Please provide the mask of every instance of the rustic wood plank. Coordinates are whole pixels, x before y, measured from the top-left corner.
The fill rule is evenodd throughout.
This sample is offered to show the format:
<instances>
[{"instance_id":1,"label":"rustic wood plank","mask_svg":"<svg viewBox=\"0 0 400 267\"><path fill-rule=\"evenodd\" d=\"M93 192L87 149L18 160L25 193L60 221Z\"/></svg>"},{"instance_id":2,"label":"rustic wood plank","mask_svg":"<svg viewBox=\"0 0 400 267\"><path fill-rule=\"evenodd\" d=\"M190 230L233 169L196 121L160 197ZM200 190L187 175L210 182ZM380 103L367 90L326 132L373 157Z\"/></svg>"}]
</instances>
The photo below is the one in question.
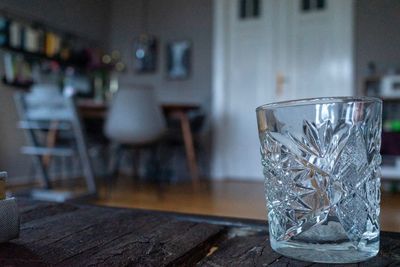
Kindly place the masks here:
<instances>
[{"instance_id":1,"label":"rustic wood plank","mask_svg":"<svg viewBox=\"0 0 400 267\"><path fill-rule=\"evenodd\" d=\"M211 245L208 241L214 240L223 230L223 226L181 221L172 216L166 214L88 206L77 207L69 204L55 204L39 203L30 206L22 213L25 217L20 238L13 242L16 248L8 250L23 252L21 248L26 248L33 257L33 263L38 263L37 258L48 264L69 266L84 265L110 265L117 266L123 264L133 264L137 263L148 265L170 265L189 261L196 262L204 256Z\"/></svg>"},{"instance_id":2,"label":"rustic wood plank","mask_svg":"<svg viewBox=\"0 0 400 267\"><path fill-rule=\"evenodd\" d=\"M63 261L61 265L70 266L85 266L89 265L104 266L119 266L132 265L159 266L176 265L191 258L198 260L206 255L206 250L200 248L205 246L210 245L207 241L212 240L223 230L223 227L215 225L179 221L169 218L154 215L150 217L139 216L135 221L132 217L130 226L126 229L131 233L123 234L116 238L111 235L108 242L104 243L100 246L95 246ZM198 254L199 258L193 257L194 254Z\"/></svg>"},{"instance_id":3,"label":"rustic wood plank","mask_svg":"<svg viewBox=\"0 0 400 267\"><path fill-rule=\"evenodd\" d=\"M205 258L203 261L199 262L198 266L258 266L271 264L281 258L281 255L273 251L269 244L268 236L265 233L252 236L239 236L231 238L223 242L219 245L217 245L217 250L211 255Z\"/></svg>"},{"instance_id":4,"label":"rustic wood plank","mask_svg":"<svg viewBox=\"0 0 400 267\"><path fill-rule=\"evenodd\" d=\"M389 262L392 264L398 264L399 267L400 265L400 233L387 233L383 232L382 234L381 232L380 245L380 251L378 255L381 260L384 260Z\"/></svg>"},{"instance_id":5,"label":"rustic wood plank","mask_svg":"<svg viewBox=\"0 0 400 267\"><path fill-rule=\"evenodd\" d=\"M27 211L33 210L38 207L47 204L47 205L52 204L48 202L34 201L29 201L25 198L16 198L19 210L20 213L29 212Z\"/></svg>"},{"instance_id":6,"label":"rustic wood plank","mask_svg":"<svg viewBox=\"0 0 400 267\"><path fill-rule=\"evenodd\" d=\"M217 246L217 250L211 255L199 262L198 266L248 266L314 266L331 266L338 267L345 266L349 267L356 266L400 266L400 234L392 233L383 233L381 239L382 246L378 255L370 260L357 264L347 264L337 265L319 264L299 261L282 256L272 250L269 244L267 231L262 231L251 234L229 238Z\"/></svg>"},{"instance_id":7,"label":"rustic wood plank","mask_svg":"<svg viewBox=\"0 0 400 267\"><path fill-rule=\"evenodd\" d=\"M300 267L319 266L323 266L327 267L329 265L316 265L312 263L308 262L300 261L283 257L281 257L274 262L270 264L268 264L268 266L279 267L284 267L289 266L296 267ZM340 267L339 265L338 267ZM349 267L351 267L350 265Z\"/></svg>"},{"instance_id":8,"label":"rustic wood plank","mask_svg":"<svg viewBox=\"0 0 400 267\"><path fill-rule=\"evenodd\" d=\"M28 248L24 246L11 243L4 243L0 245L0 266L47 266L47 264Z\"/></svg>"},{"instance_id":9,"label":"rustic wood plank","mask_svg":"<svg viewBox=\"0 0 400 267\"><path fill-rule=\"evenodd\" d=\"M396 264L396 261L387 257L378 254L378 256L373 258L369 260L358 264L359 267L368 267L385 266L389 266L392 264ZM400 266L400 262L397 262L397 265Z\"/></svg>"},{"instance_id":10,"label":"rustic wood plank","mask_svg":"<svg viewBox=\"0 0 400 267\"><path fill-rule=\"evenodd\" d=\"M117 213L112 216L106 216L89 225L77 233L74 233L63 238L56 243L50 245L49 250L46 252L45 257L52 260L55 263L67 262L76 258L81 258L86 259L91 250L99 251L101 247L106 245L114 240L118 240L129 234L134 230L139 231L147 226L152 227L156 227L159 223L163 223L165 220L151 216L142 215L142 216L132 213L122 211ZM69 248L69 251L64 251L65 246Z\"/></svg>"},{"instance_id":11,"label":"rustic wood plank","mask_svg":"<svg viewBox=\"0 0 400 267\"><path fill-rule=\"evenodd\" d=\"M16 200L18 204L19 209L22 209L31 206L35 206L39 204L48 203L50 202L38 201L34 201L31 199L23 197L17 197Z\"/></svg>"},{"instance_id":12,"label":"rustic wood plank","mask_svg":"<svg viewBox=\"0 0 400 267\"><path fill-rule=\"evenodd\" d=\"M64 203L58 203L42 201L33 201L27 198L17 198L18 207L21 219L21 223L25 223L37 219L43 219L44 217L51 216L61 213L73 211L79 208L75 205Z\"/></svg>"},{"instance_id":13,"label":"rustic wood plank","mask_svg":"<svg viewBox=\"0 0 400 267\"><path fill-rule=\"evenodd\" d=\"M42 220L45 217L52 216L63 213L71 212L76 210L80 208L77 207L69 204L43 203L39 203L39 204L32 206L26 207L22 209L18 209L20 210L20 219L22 224L35 220L40 219Z\"/></svg>"},{"instance_id":14,"label":"rustic wood plank","mask_svg":"<svg viewBox=\"0 0 400 267\"><path fill-rule=\"evenodd\" d=\"M57 214L53 216L44 217L43 219L30 221L21 225L21 231L20 238L15 241L19 244L26 245L33 243L38 247L53 243L66 237L80 232L94 225L97 221L101 221L107 217L113 217L114 213L118 212L118 210L114 211L113 210L94 207L83 207L72 212Z\"/></svg>"},{"instance_id":15,"label":"rustic wood plank","mask_svg":"<svg viewBox=\"0 0 400 267\"><path fill-rule=\"evenodd\" d=\"M325 264L316 264L290 259L282 256L272 250L269 244L267 227L263 227L262 224L233 226L226 223L218 224L219 220L211 219L215 224L207 223L204 217L194 218L165 213L68 204L58 204L46 202L37 202L23 199L18 201L20 208L22 221L20 238L5 244L0 244L0 266L85 266L89 265L102 266L119 266L123 265L148 266L237 266L329 266ZM377 257L359 264L343 265L331 265L336 267L341 266L400 266L400 233L381 233L381 250Z\"/></svg>"}]
</instances>

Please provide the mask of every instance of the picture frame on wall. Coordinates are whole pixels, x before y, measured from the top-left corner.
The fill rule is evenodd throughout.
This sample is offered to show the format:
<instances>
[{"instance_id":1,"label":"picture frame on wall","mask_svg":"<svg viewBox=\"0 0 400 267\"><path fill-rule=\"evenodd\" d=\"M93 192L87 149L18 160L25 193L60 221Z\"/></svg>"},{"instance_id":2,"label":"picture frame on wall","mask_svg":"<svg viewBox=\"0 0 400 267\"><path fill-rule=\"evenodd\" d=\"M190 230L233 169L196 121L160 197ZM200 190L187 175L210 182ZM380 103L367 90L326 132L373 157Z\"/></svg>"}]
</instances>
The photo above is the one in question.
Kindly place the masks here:
<instances>
[{"instance_id":1,"label":"picture frame on wall","mask_svg":"<svg viewBox=\"0 0 400 267\"><path fill-rule=\"evenodd\" d=\"M154 73L157 68L157 55L158 41L153 35L143 34L138 37L134 39L134 45L133 43L134 53L134 71L137 73Z\"/></svg>"},{"instance_id":2,"label":"picture frame on wall","mask_svg":"<svg viewBox=\"0 0 400 267\"><path fill-rule=\"evenodd\" d=\"M191 63L192 51L192 42L187 40L180 40L178 41L172 41L167 44L166 54L167 60L166 59L167 66L166 70L167 74L167 79L176 80L182 80L190 78L191 67L192 61Z\"/></svg>"}]
</instances>

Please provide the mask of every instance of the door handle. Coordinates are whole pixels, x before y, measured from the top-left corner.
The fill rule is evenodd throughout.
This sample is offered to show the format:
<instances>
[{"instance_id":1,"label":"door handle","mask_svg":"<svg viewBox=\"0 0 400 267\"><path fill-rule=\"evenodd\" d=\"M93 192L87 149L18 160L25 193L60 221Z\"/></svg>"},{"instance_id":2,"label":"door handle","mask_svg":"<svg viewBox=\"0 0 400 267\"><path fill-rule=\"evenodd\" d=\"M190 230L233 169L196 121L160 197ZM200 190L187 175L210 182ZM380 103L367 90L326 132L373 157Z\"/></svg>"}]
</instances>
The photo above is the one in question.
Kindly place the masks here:
<instances>
[{"instance_id":1,"label":"door handle","mask_svg":"<svg viewBox=\"0 0 400 267\"><path fill-rule=\"evenodd\" d=\"M279 71L276 75L276 94L277 96L281 96L282 95L284 91L284 87L286 82L286 79L284 75L280 72Z\"/></svg>"}]
</instances>

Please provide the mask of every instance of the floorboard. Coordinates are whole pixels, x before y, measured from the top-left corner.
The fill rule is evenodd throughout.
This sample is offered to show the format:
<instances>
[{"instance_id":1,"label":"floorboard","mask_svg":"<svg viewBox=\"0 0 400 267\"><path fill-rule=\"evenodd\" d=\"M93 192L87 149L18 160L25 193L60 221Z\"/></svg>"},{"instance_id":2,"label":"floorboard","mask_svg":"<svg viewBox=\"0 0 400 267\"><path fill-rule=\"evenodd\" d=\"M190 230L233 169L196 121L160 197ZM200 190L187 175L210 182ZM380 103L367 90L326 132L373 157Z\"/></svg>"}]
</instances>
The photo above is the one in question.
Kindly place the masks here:
<instances>
[{"instance_id":1,"label":"floorboard","mask_svg":"<svg viewBox=\"0 0 400 267\"><path fill-rule=\"evenodd\" d=\"M193 190L190 184L177 184L160 187L155 185L135 183L128 177L121 177L118 182L109 194L105 192L104 187L101 191L101 199L94 203L107 206L148 209L198 214L223 216L258 219L265 219L266 215L263 182L223 181L203 182L198 190ZM400 232L400 193L387 193L382 193L381 210L381 222L382 230Z\"/></svg>"}]
</instances>

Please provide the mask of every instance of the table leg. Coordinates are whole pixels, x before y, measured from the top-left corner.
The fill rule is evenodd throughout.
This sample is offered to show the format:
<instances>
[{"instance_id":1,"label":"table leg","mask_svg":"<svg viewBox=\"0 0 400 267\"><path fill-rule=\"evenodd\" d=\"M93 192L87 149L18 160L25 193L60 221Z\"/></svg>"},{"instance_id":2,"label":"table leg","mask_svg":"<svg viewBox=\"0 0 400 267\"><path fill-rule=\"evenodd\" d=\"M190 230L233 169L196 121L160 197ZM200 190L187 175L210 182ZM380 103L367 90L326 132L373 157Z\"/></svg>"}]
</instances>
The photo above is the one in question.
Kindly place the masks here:
<instances>
[{"instance_id":1,"label":"table leg","mask_svg":"<svg viewBox=\"0 0 400 267\"><path fill-rule=\"evenodd\" d=\"M176 114L179 117L181 125L182 133L183 136L186 153L187 160L190 173L192 181L193 188L197 188L199 184L198 169L196 158L195 150L193 140L192 132L190 126L189 120L186 113L182 111L177 111Z\"/></svg>"}]
</instances>

